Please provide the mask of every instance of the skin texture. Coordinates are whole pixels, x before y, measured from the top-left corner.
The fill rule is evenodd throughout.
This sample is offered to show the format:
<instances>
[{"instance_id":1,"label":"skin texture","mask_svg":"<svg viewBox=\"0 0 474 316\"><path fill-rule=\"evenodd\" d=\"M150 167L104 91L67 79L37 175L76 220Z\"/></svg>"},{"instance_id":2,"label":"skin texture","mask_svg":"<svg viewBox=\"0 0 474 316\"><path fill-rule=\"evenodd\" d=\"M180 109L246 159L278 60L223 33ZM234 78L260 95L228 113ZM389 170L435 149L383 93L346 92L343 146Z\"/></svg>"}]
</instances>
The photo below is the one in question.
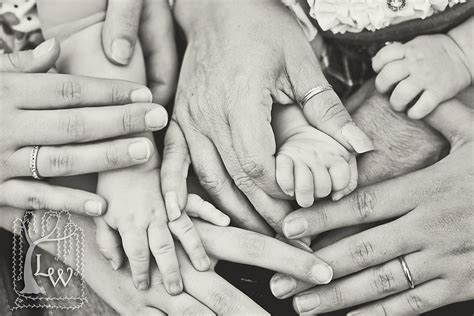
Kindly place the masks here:
<instances>
[{"instance_id":1,"label":"skin texture","mask_svg":"<svg viewBox=\"0 0 474 316\"><path fill-rule=\"evenodd\" d=\"M474 175L471 164L473 150L472 125L473 114L471 109L455 100L443 104L426 119L451 142L451 153L439 162L429 167L395 179L383 181L357 190L346 198L337 203L320 203L311 208L298 210L285 219L284 225L294 225L294 219L305 219L309 224L305 232L294 237L315 235L330 230L360 224L367 224L399 218L367 230L367 226L345 233L340 229L328 234L314 245L315 254L330 262L335 270L335 280L330 285L318 287L297 295L294 300L295 309L300 312L316 313L336 310L364 303L369 303L356 311L371 314L419 314L454 302L472 299L474 291L472 284L472 227L474 220L471 210L473 193L471 183ZM282 298L309 288L305 285L277 275L272 282L272 289ZM418 287L410 291L397 257L403 255ZM365 165L363 160L360 165L362 175ZM387 239L386 236L398 236L394 239Z\"/></svg>"}]
</instances>

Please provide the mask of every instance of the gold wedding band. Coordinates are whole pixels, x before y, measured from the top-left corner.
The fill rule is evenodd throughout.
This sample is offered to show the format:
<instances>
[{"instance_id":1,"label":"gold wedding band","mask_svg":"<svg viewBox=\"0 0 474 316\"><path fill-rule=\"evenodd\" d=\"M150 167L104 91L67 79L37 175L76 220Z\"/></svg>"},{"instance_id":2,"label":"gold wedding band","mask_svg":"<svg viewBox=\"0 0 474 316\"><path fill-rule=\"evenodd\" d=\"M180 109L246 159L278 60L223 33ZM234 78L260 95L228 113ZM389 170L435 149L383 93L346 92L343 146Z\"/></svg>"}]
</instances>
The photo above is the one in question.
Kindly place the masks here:
<instances>
[{"instance_id":1,"label":"gold wedding band","mask_svg":"<svg viewBox=\"0 0 474 316\"><path fill-rule=\"evenodd\" d=\"M323 85L319 85L309 90L304 96L300 103L299 103L301 108L304 109L304 107L309 100L315 96L325 91L331 90L334 88L329 84L321 84Z\"/></svg>"},{"instance_id":2,"label":"gold wedding band","mask_svg":"<svg viewBox=\"0 0 474 316\"><path fill-rule=\"evenodd\" d=\"M34 146L31 151L30 156L30 170L33 178L37 180L39 180L44 179L39 175L38 171L37 164L38 151L39 153L40 146Z\"/></svg>"},{"instance_id":3,"label":"gold wedding band","mask_svg":"<svg viewBox=\"0 0 474 316\"><path fill-rule=\"evenodd\" d=\"M403 256L401 256L398 258L400 262L404 273L407 280L408 284L411 289L415 288L415 284L412 277L411 273Z\"/></svg>"}]
</instances>

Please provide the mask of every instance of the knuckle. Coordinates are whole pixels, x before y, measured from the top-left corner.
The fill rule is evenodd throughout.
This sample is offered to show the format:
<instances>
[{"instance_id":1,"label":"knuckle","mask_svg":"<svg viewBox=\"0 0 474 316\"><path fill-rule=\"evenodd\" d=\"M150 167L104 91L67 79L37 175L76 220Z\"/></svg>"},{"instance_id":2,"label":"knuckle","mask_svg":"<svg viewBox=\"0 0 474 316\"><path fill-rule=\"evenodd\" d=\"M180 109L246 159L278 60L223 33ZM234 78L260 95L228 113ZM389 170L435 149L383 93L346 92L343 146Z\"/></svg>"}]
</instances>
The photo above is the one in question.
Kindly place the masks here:
<instances>
[{"instance_id":1,"label":"knuckle","mask_svg":"<svg viewBox=\"0 0 474 316\"><path fill-rule=\"evenodd\" d=\"M340 306L344 305L345 301L340 287L336 285L333 285L330 290L330 296L331 306Z\"/></svg>"},{"instance_id":2,"label":"knuckle","mask_svg":"<svg viewBox=\"0 0 474 316\"><path fill-rule=\"evenodd\" d=\"M115 168L119 167L120 163L120 161L118 151L116 146L110 145L108 146L107 147L105 153L105 158L107 166L111 168Z\"/></svg>"},{"instance_id":3,"label":"knuckle","mask_svg":"<svg viewBox=\"0 0 474 316\"><path fill-rule=\"evenodd\" d=\"M27 204L30 209L39 210L46 209L46 204L40 192L34 192L29 195L27 199Z\"/></svg>"},{"instance_id":4,"label":"knuckle","mask_svg":"<svg viewBox=\"0 0 474 316\"><path fill-rule=\"evenodd\" d=\"M129 101L129 96L123 93L124 89L118 84L112 83L110 87L110 97L112 104L122 104L128 101Z\"/></svg>"},{"instance_id":5,"label":"knuckle","mask_svg":"<svg viewBox=\"0 0 474 316\"><path fill-rule=\"evenodd\" d=\"M190 235L193 231L194 227L192 222L190 222L192 221L188 219L186 220L178 220L170 223L170 225L175 233L175 234L179 235L183 237Z\"/></svg>"},{"instance_id":6,"label":"knuckle","mask_svg":"<svg viewBox=\"0 0 474 316\"><path fill-rule=\"evenodd\" d=\"M243 172L247 174L250 178L254 179L258 179L263 177L266 175L266 171L264 167L264 164L256 159L252 158L246 158L241 160L241 165Z\"/></svg>"},{"instance_id":7,"label":"knuckle","mask_svg":"<svg viewBox=\"0 0 474 316\"><path fill-rule=\"evenodd\" d=\"M82 102L82 97L83 93L81 84L78 80L68 79L70 80L65 80L58 84L57 88L57 92L60 98L69 105L80 105Z\"/></svg>"},{"instance_id":8,"label":"knuckle","mask_svg":"<svg viewBox=\"0 0 474 316\"><path fill-rule=\"evenodd\" d=\"M132 247L128 252L128 256L131 262L136 263L145 263L149 261L149 254L147 249L145 248Z\"/></svg>"},{"instance_id":9,"label":"knuckle","mask_svg":"<svg viewBox=\"0 0 474 316\"><path fill-rule=\"evenodd\" d=\"M393 274L391 270L386 267L380 267L374 269L373 273L372 286L376 293L381 294L386 294L393 293L395 290L394 285L395 287L395 279Z\"/></svg>"},{"instance_id":10,"label":"knuckle","mask_svg":"<svg viewBox=\"0 0 474 316\"><path fill-rule=\"evenodd\" d=\"M368 266L375 254L374 248L371 242L364 240L359 240L351 245L349 251L352 261L356 264L358 268L364 268Z\"/></svg>"},{"instance_id":11,"label":"knuckle","mask_svg":"<svg viewBox=\"0 0 474 316\"><path fill-rule=\"evenodd\" d=\"M157 246L152 249L154 256L159 257L161 257L174 252L175 250L174 245L171 243L165 243Z\"/></svg>"},{"instance_id":12,"label":"knuckle","mask_svg":"<svg viewBox=\"0 0 474 316\"><path fill-rule=\"evenodd\" d=\"M264 252L266 246L266 242L264 238L257 234L246 231L240 233L239 243L241 247L245 254L252 258L257 258L261 256Z\"/></svg>"},{"instance_id":13,"label":"knuckle","mask_svg":"<svg viewBox=\"0 0 474 316\"><path fill-rule=\"evenodd\" d=\"M342 104L338 101L333 101L333 102L326 106L326 107L322 113L322 117L323 121L328 121L346 114L346 110Z\"/></svg>"},{"instance_id":14,"label":"knuckle","mask_svg":"<svg viewBox=\"0 0 474 316\"><path fill-rule=\"evenodd\" d=\"M49 159L49 166L51 171L56 174L61 175L71 175L74 171L75 167L75 163L74 159L69 151L65 149L58 149L57 152L52 154Z\"/></svg>"},{"instance_id":15,"label":"knuckle","mask_svg":"<svg viewBox=\"0 0 474 316\"><path fill-rule=\"evenodd\" d=\"M85 123L84 119L82 115L75 113L77 114L72 114L68 116L62 121L60 123L60 130L64 132L68 139L75 141L85 141L86 132Z\"/></svg>"},{"instance_id":16,"label":"knuckle","mask_svg":"<svg viewBox=\"0 0 474 316\"><path fill-rule=\"evenodd\" d=\"M257 186L253 179L249 177L246 173L241 173L243 174L238 174L233 176L235 184L243 193L247 195L252 193L253 192L254 192L257 187Z\"/></svg>"},{"instance_id":17,"label":"knuckle","mask_svg":"<svg viewBox=\"0 0 474 316\"><path fill-rule=\"evenodd\" d=\"M226 185L226 179L223 179L217 176L209 175L205 175L201 177L199 177L199 181L202 187L208 192L212 195L216 196L222 194Z\"/></svg>"},{"instance_id":18,"label":"knuckle","mask_svg":"<svg viewBox=\"0 0 474 316\"><path fill-rule=\"evenodd\" d=\"M429 303L424 300L418 295L417 294L409 292L405 294L405 299L408 305L413 312L417 314L421 313Z\"/></svg>"},{"instance_id":19,"label":"knuckle","mask_svg":"<svg viewBox=\"0 0 474 316\"><path fill-rule=\"evenodd\" d=\"M221 289L219 291L213 291L210 295L210 299L211 305L213 310L216 310L219 314L226 315L238 315L241 311L239 307L235 302L234 297L229 293Z\"/></svg>"},{"instance_id":20,"label":"knuckle","mask_svg":"<svg viewBox=\"0 0 474 316\"><path fill-rule=\"evenodd\" d=\"M123 111L121 115L120 121L121 123L121 127L124 134L131 134L134 130L134 117L132 111L131 106L126 106Z\"/></svg>"},{"instance_id":21,"label":"knuckle","mask_svg":"<svg viewBox=\"0 0 474 316\"><path fill-rule=\"evenodd\" d=\"M375 211L376 197L375 193L371 192L367 190L361 190L354 192L351 196L350 204L355 216L357 220L363 221L375 215Z\"/></svg>"}]
</instances>

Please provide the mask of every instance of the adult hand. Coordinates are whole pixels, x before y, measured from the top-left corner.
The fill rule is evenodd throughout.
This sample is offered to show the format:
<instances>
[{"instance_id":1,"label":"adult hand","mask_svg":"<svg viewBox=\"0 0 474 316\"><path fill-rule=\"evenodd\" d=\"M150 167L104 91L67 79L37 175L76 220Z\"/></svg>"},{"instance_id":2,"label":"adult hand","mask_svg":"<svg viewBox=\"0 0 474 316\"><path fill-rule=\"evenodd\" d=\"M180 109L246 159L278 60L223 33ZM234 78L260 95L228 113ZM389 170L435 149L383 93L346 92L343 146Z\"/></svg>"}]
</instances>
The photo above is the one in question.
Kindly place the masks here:
<instances>
[{"instance_id":1,"label":"adult hand","mask_svg":"<svg viewBox=\"0 0 474 316\"><path fill-rule=\"evenodd\" d=\"M53 66L59 54L59 44L53 39L42 44L32 51L0 55L0 97L1 103L0 114L0 206L8 205L24 209L68 209L75 212L91 215L101 215L106 208L106 201L97 195L83 191L50 185L45 182L24 179L31 176L30 157L33 146L40 146L36 162L38 174L44 177L54 177L98 172L126 167L146 162L151 155L153 147L150 141L144 137L110 140L110 138L147 131L154 131L163 128L167 122L167 113L161 106L151 103L151 93L147 88L141 85L119 80L107 80L49 73L43 74L30 72L46 71Z\"/></svg>"},{"instance_id":2,"label":"adult hand","mask_svg":"<svg viewBox=\"0 0 474 316\"><path fill-rule=\"evenodd\" d=\"M335 310L364 303L370 303L355 311L362 314L391 315L419 314L447 304L474 298L472 263L474 255L472 244L474 219L471 209L473 192L471 185L474 175L471 163L474 147L472 128L473 112L455 99L441 105L426 119L451 142L452 152L445 158L431 167L397 178L359 189L347 198L337 203L322 203L313 208L296 211L286 218L284 227L293 227L295 233L299 223L312 223L295 236L307 236L328 230L360 223L370 223L397 219L343 239L316 251L316 255L331 264L338 279L329 285L318 287L297 295L294 300L295 308L302 313L317 313ZM286 297L310 287L286 277L272 280L274 290L279 297ZM415 288L411 290L398 257L403 257L414 281Z\"/></svg>"},{"instance_id":3,"label":"adult hand","mask_svg":"<svg viewBox=\"0 0 474 316\"><path fill-rule=\"evenodd\" d=\"M127 65L133 53L137 39L140 39L147 67L147 83L153 93L154 101L160 104L167 104L173 95L176 87L178 63L174 33L174 24L168 0L109 0L102 35L102 41L105 54L111 62L121 65Z\"/></svg>"},{"instance_id":4,"label":"adult hand","mask_svg":"<svg viewBox=\"0 0 474 316\"><path fill-rule=\"evenodd\" d=\"M253 208L247 204L247 198L269 224L278 231L282 219L291 209L283 202L271 198L289 198L280 189L275 180L275 141L270 123L272 103L290 104L299 103L310 89L327 82L321 72L316 56L295 19L279 1L238 2L200 1L176 1L175 17L187 36L188 44L182 65L173 115L176 125L167 135L163 165L163 192L173 197L179 194L177 203L182 208L185 202L184 189L166 183L182 175L183 170L187 169L189 161L184 144L188 145L194 168L203 185L222 210L239 215L241 221L248 222ZM312 97L304 107L304 113L308 121L337 140L351 151L364 152L373 148L370 139L355 125L334 91L329 90Z\"/></svg>"}]
</instances>

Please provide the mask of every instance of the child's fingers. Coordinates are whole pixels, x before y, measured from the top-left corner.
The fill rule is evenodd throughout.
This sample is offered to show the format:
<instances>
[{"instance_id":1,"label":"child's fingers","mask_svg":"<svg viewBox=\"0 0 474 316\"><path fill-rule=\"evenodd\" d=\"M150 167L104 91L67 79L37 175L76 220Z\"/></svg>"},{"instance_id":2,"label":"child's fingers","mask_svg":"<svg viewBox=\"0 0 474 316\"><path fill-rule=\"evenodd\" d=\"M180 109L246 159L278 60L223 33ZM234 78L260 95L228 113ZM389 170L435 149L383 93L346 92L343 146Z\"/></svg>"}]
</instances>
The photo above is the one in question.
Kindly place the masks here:
<instances>
[{"instance_id":1,"label":"child's fingers","mask_svg":"<svg viewBox=\"0 0 474 316\"><path fill-rule=\"evenodd\" d=\"M311 171L308 166L300 161L294 161L295 179L295 192L297 203L302 207L307 207L311 206L314 202L314 190L313 175Z\"/></svg>"},{"instance_id":2,"label":"child's fingers","mask_svg":"<svg viewBox=\"0 0 474 316\"><path fill-rule=\"evenodd\" d=\"M114 270L118 270L123 262L123 254L122 243L119 234L106 223L103 217L96 217L94 219L96 226L96 240L99 250L106 260L108 260L111 266Z\"/></svg>"},{"instance_id":3,"label":"child's fingers","mask_svg":"<svg viewBox=\"0 0 474 316\"><path fill-rule=\"evenodd\" d=\"M230 223L230 218L225 214L219 210L210 203L202 199L199 195L193 194L189 194L187 203L186 207L186 211L189 216L196 217L200 218L206 221L219 226L228 226Z\"/></svg>"},{"instance_id":4,"label":"child's fingers","mask_svg":"<svg viewBox=\"0 0 474 316\"><path fill-rule=\"evenodd\" d=\"M404 60L398 60L388 64L380 71L375 80L375 84L377 91L383 94L386 93L392 89L394 85L409 76L409 70Z\"/></svg>"},{"instance_id":5,"label":"child's fingers","mask_svg":"<svg viewBox=\"0 0 474 316\"><path fill-rule=\"evenodd\" d=\"M374 71L378 73L387 63L397 60L404 59L406 50L404 45L398 42L395 42L384 47L380 49L378 53L372 58L372 66Z\"/></svg>"},{"instance_id":6,"label":"child's fingers","mask_svg":"<svg viewBox=\"0 0 474 316\"><path fill-rule=\"evenodd\" d=\"M407 107L409 103L413 100L422 92L422 88L418 84L417 82L409 77L403 81L399 82L393 91L390 98L390 103L395 111L404 111Z\"/></svg>"},{"instance_id":7,"label":"child's fingers","mask_svg":"<svg viewBox=\"0 0 474 316\"><path fill-rule=\"evenodd\" d=\"M277 182L284 193L292 198L294 195L294 189L295 185L294 180L294 171L293 160L289 156L282 154L278 154L276 158L276 178Z\"/></svg>"},{"instance_id":8,"label":"child's fingers","mask_svg":"<svg viewBox=\"0 0 474 316\"><path fill-rule=\"evenodd\" d=\"M149 286L149 279L150 251L148 247L148 240L145 228L141 229L128 222L119 227L119 232L122 239L123 247L129 261L132 277L135 287L139 290L146 290Z\"/></svg>"},{"instance_id":9,"label":"child's fingers","mask_svg":"<svg viewBox=\"0 0 474 316\"><path fill-rule=\"evenodd\" d=\"M183 285L174 242L167 224L163 221L156 219L149 224L148 231L149 248L155 259L163 280L163 283L167 292L172 295L180 294L183 290Z\"/></svg>"},{"instance_id":10,"label":"child's fingers","mask_svg":"<svg viewBox=\"0 0 474 316\"><path fill-rule=\"evenodd\" d=\"M351 176L351 171L349 165L345 160L341 158L342 159L336 159L329 169L329 174L331 179L332 185L332 191L338 191L344 189L349 184Z\"/></svg>"},{"instance_id":11,"label":"child's fingers","mask_svg":"<svg viewBox=\"0 0 474 316\"><path fill-rule=\"evenodd\" d=\"M178 238L189 257L195 268L200 271L207 271L210 267L210 260L206 253L200 237L195 228L193 223L186 213L182 213L182 215L178 219L168 224L173 234Z\"/></svg>"},{"instance_id":12,"label":"child's fingers","mask_svg":"<svg viewBox=\"0 0 474 316\"><path fill-rule=\"evenodd\" d=\"M329 195L331 191L331 180L330 176L326 167L318 163L311 164L311 171L313 176L314 190L314 196L318 198L323 198Z\"/></svg>"},{"instance_id":13,"label":"child's fingers","mask_svg":"<svg viewBox=\"0 0 474 316\"><path fill-rule=\"evenodd\" d=\"M436 93L429 90L425 90L417 101L412 108L410 108L407 114L409 118L414 119L421 119L433 111L436 107L436 106L440 104L441 100Z\"/></svg>"},{"instance_id":14,"label":"child's fingers","mask_svg":"<svg viewBox=\"0 0 474 316\"><path fill-rule=\"evenodd\" d=\"M165 201L167 214L170 221L177 219L180 215L182 210L186 204L187 194L187 186L186 181L190 163L190 159L187 144L184 136L178 124L172 119L170 122L165 138L164 145L163 160L161 168L161 173L162 191Z\"/></svg>"},{"instance_id":15,"label":"child's fingers","mask_svg":"<svg viewBox=\"0 0 474 316\"><path fill-rule=\"evenodd\" d=\"M355 155L351 155L350 159L349 160L350 176L350 180L348 185L343 189L342 190L333 192L332 196L332 200L334 201L338 201L352 192L356 189L358 181L358 173L356 157Z\"/></svg>"}]
</instances>

